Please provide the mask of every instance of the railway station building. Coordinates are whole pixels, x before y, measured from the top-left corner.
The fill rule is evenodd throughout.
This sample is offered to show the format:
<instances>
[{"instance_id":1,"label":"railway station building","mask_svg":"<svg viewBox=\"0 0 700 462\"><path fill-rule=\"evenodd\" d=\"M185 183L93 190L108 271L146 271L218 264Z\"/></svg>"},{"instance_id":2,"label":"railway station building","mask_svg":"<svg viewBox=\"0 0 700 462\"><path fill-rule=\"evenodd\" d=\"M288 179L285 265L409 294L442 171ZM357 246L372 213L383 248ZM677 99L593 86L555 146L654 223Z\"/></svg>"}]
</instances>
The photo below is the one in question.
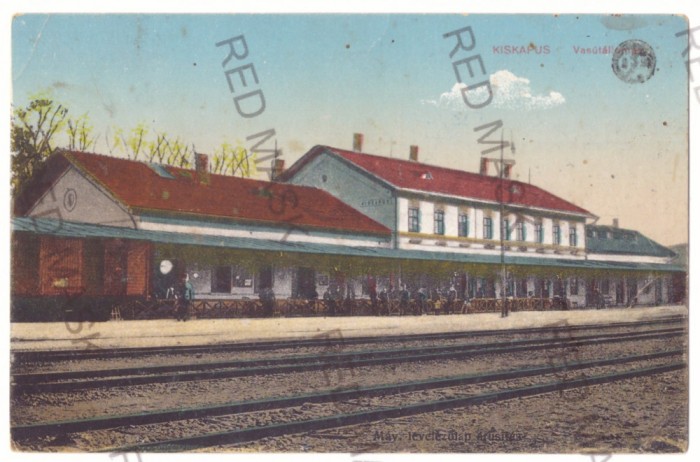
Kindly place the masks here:
<instances>
[{"instance_id":1,"label":"railway station building","mask_svg":"<svg viewBox=\"0 0 700 462\"><path fill-rule=\"evenodd\" d=\"M586 210L533 185L510 179L513 163L504 163L503 175L489 176L488 159L483 159L479 174L420 163L418 146L412 146L407 159L390 158L362 153L361 136L352 151L323 146L314 147L281 176L282 180L295 184L321 187L392 230L392 247L399 253L427 252L436 261L446 260L447 254L464 263L466 272L451 282L465 299L493 298L506 297L566 300L567 306L608 306L640 304L644 305L679 302L685 290L683 270L670 263L675 253L635 231L619 229L616 221L613 226L596 226L597 217ZM470 264L480 261L492 263L485 268ZM416 273L421 279L427 274L419 269ZM413 285L426 285L414 280Z\"/></svg>"},{"instance_id":2,"label":"railway station building","mask_svg":"<svg viewBox=\"0 0 700 462\"><path fill-rule=\"evenodd\" d=\"M507 167L500 178L488 174L488 164L478 174L420 163L417 148L412 148L408 160L364 154L359 146L351 151L316 145L286 171L278 160L273 182L210 174L206 156L197 154L194 170L66 150L53 155L14 203L12 269L12 319L16 321L57 320L67 317L105 319L115 315L138 318L139 307L153 311L153 301L167 300L179 277L187 278L196 292L196 312L206 317L253 313L264 298L275 297L275 313L288 314L294 312L335 313L376 312L377 299L389 299L387 306L397 307L402 293L411 293L409 302L396 311L402 312L421 295L421 311L439 312L447 299L462 312L496 311L505 299L512 309L554 309L682 303L685 297L685 267L670 262L675 253L633 230L596 225L593 213L533 185L513 180Z\"/></svg>"}]
</instances>

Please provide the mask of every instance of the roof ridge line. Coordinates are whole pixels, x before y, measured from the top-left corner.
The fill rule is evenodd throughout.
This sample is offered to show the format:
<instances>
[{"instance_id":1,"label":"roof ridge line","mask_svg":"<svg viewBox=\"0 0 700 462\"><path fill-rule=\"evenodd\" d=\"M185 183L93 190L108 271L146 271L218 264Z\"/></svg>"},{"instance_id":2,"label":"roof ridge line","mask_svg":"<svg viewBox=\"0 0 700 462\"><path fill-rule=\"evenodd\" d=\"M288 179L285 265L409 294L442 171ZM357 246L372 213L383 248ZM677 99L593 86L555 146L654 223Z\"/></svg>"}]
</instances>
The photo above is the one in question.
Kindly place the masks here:
<instances>
[{"instance_id":1,"label":"roof ridge line","mask_svg":"<svg viewBox=\"0 0 700 462\"><path fill-rule=\"evenodd\" d=\"M550 194L553 194L539 186L534 184L511 178L503 178L460 169L422 162L399 158L389 157L383 155L363 152L357 152L325 145L321 145L322 147L333 150L343 151L352 154L356 154L378 158L387 160L401 162L410 165L421 165L427 167L440 169L458 173L476 176L480 178L484 178L490 181L499 181L503 180L512 183L516 183L541 190Z\"/></svg>"},{"instance_id":2,"label":"roof ridge line","mask_svg":"<svg viewBox=\"0 0 700 462\"><path fill-rule=\"evenodd\" d=\"M452 175L459 175L466 176L486 182L491 186L497 187L501 181L506 181L509 185L526 187L531 193L543 193L557 200L569 205L573 209L561 208L555 208L544 206L537 206L540 208L560 212L564 211L580 215L595 217L590 211L539 186L533 184L510 178L503 178L437 165L418 162L400 158L388 157L380 155L348 150L325 145L320 145L321 148L333 153L388 184L390 184L396 188L401 190L422 189L420 188L411 188L404 185L402 186L361 164L360 161L353 159L349 156L362 156L375 159L381 162L396 162L407 167L414 168L418 165L427 169L435 169L435 172L443 171ZM456 193L452 195L466 198L470 198L470 196Z\"/></svg>"}]
</instances>

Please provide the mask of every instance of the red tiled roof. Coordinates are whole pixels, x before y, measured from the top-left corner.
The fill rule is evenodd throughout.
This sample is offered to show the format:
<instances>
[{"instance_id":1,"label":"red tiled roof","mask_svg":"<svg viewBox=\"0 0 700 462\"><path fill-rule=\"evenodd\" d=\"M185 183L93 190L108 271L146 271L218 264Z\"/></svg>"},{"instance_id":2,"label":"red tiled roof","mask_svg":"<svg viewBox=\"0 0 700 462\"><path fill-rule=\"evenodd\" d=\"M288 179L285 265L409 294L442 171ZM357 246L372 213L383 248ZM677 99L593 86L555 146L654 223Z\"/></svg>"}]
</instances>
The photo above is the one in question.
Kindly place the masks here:
<instances>
[{"instance_id":1,"label":"red tiled roof","mask_svg":"<svg viewBox=\"0 0 700 462\"><path fill-rule=\"evenodd\" d=\"M198 181L194 170L171 167L164 167L175 179L162 177L146 163L81 152L67 152L62 154L77 168L94 179L126 206L136 211L145 211L178 215L195 215L252 222L288 229L292 227L313 228L389 236L390 230L329 194L316 188L212 174L207 185Z\"/></svg>"},{"instance_id":2,"label":"red tiled roof","mask_svg":"<svg viewBox=\"0 0 700 462\"><path fill-rule=\"evenodd\" d=\"M501 189L503 189L503 202L522 206L533 207L585 215L592 215L588 211L533 185L513 180L502 180L497 177L484 175L415 162L344 150L326 146L318 146L309 151L309 159L325 150L334 153L370 173L400 189L410 189L500 203ZM427 172L432 179L425 179Z\"/></svg>"}]
</instances>

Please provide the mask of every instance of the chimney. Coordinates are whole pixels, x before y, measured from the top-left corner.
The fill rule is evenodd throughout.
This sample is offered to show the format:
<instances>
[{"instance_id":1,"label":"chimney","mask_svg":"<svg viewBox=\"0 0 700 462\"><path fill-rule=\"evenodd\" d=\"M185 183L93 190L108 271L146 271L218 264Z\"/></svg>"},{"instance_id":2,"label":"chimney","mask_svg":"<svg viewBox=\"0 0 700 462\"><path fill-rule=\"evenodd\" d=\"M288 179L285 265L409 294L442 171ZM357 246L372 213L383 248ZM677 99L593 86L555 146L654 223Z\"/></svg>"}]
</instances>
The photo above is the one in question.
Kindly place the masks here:
<instances>
[{"instance_id":1,"label":"chimney","mask_svg":"<svg viewBox=\"0 0 700 462\"><path fill-rule=\"evenodd\" d=\"M283 159L278 158L274 160L274 163L271 180L274 181L283 173L285 164L285 160Z\"/></svg>"},{"instance_id":2,"label":"chimney","mask_svg":"<svg viewBox=\"0 0 700 462\"><path fill-rule=\"evenodd\" d=\"M418 157L419 147L416 145L411 145L410 147L409 160L414 162L418 162Z\"/></svg>"},{"instance_id":3,"label":"chimney","mask_svg":"<svg viewBox=\"0 0 700 462\"><path fill-rule=\"evenodd\" d=\"M480 174L482 175L486 175L488 174L488 170L489 160L488 158L483 157L481 158L480 167Z\"/></svg>"},{"instance_id":4,"label":"chimney","mask_svg":"<svg viewBox=\"0 0 700 462\"><path fill-rule=\"evenodd\" d=\"M619 222L618 218L613 218L612 222L612 226L615 228L619 228Z\"/></svg>"},{"instance_id":5,"label":"chimney","mask_svg":"<svg viewBox=\"0 0 700 462\"><path fill-rule=\"evenodd\" d=\"M210 184L210 175L208 161L208 155L204 154L195 153L195 168L198 182L204 184Z\"/></svg>"},{"instance_id":6,"label":"chimney","mask_svg":"<svg viewBox=\"0 0 700 462\"><path fill-rule=\"evenodd\" d=\"M513 167L513 163L510 163L504 162L503 169L503 176L506 180L511 178L512 169Z\"/></svg>"},{"instance_id":7,"label":"chimney","mask_svg":"<svg viewBox=\"0 0 700 462\"><path fill-rule=\"evenodd\" d=\"M364 135L361 133L354 133L353 136L353 151L358 152L362 152L363 143Z\"/></svg>"}]
</instances>

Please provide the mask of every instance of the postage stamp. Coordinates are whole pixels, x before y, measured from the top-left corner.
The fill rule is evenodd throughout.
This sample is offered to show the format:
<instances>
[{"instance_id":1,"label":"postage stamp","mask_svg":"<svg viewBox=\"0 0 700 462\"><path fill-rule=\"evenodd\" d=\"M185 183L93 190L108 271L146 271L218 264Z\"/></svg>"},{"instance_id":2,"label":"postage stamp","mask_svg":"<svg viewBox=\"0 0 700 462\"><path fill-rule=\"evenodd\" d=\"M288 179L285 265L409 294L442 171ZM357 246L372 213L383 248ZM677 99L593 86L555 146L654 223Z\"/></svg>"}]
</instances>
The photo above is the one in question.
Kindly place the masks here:
<instances>
[{"instance_id":1,"label":"postage stamp","mask_svg":"<svg viewBox=\"0 0 700 462\"><path fill-rule=\"evenodd\" d=\"M343 453L353 461L376 460L385 453L565 453L603 461L619 453L686 453L689 446L689 111L696 102L700 30L683 14L144 14L19 13L11 20L10 233L10 329L9 440L13 457L29 453L102 452L112 460L143 461L159 453Z\"/></svg>"}]
</instances>

